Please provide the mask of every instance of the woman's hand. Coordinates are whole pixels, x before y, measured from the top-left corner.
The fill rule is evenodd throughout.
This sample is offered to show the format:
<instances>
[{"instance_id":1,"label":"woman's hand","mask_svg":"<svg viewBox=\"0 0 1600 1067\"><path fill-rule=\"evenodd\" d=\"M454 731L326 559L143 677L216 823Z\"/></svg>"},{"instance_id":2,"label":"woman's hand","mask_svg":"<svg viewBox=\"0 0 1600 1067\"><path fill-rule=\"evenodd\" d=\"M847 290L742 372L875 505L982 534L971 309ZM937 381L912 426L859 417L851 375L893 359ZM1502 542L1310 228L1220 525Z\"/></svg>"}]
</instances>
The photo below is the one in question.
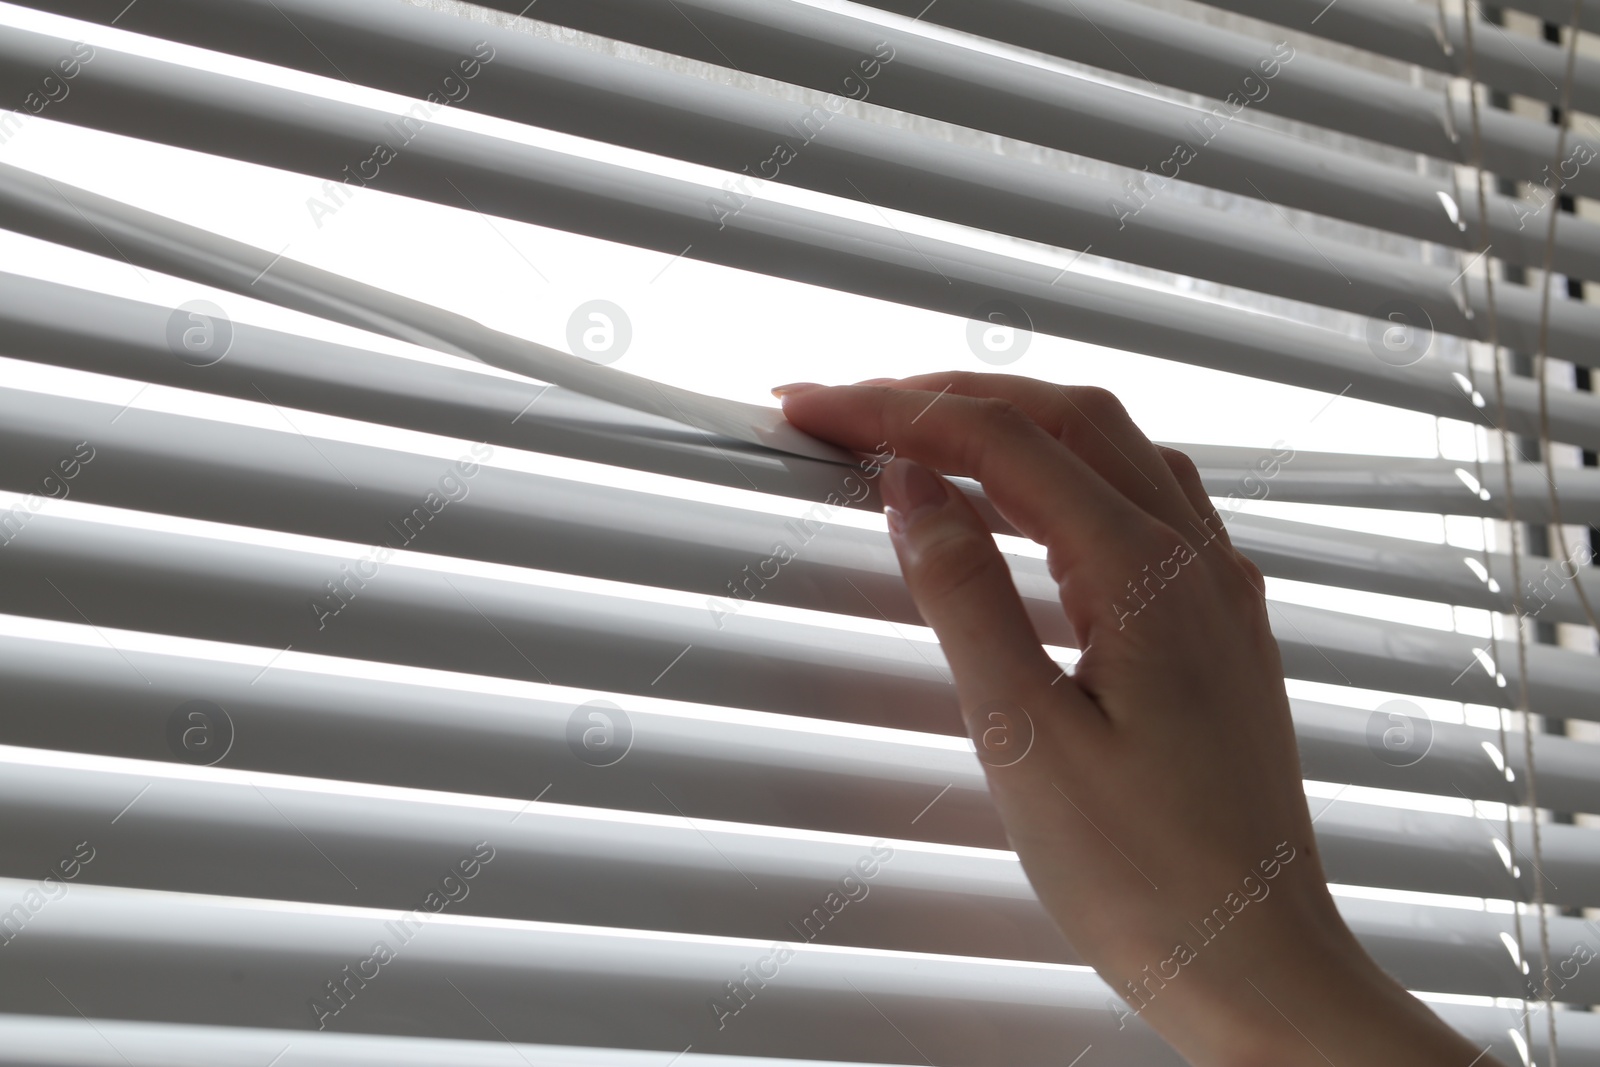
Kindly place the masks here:
<instances>
[{"instance_id":1,"label":"woman's hand","mask_svg":"<svg viewBox=\"0 0 1600 1067\"><path fill-rule=\"evenodd\" d=\"M1468 1067L1480 1053L1378 969L1346 928L1326 887L1303 791L1281 660L1270 628L1261 572L1234 549L1191 460L1144 437L1112 393L1003 375L950 373L842 387L779 387L787 418L815 436L864 453L887 443L895 454L881 481L892 536L910 592L947 656L964 716L1005 828L1039 897L1076 949L1126 1001L1125 1023L1137 1014L1196 1065ZM1042 649L990 532L963 496L933 471L975 478L1007 521L1043 546L1083 657L1069 676Z\"/></svg>"}]
</instances>

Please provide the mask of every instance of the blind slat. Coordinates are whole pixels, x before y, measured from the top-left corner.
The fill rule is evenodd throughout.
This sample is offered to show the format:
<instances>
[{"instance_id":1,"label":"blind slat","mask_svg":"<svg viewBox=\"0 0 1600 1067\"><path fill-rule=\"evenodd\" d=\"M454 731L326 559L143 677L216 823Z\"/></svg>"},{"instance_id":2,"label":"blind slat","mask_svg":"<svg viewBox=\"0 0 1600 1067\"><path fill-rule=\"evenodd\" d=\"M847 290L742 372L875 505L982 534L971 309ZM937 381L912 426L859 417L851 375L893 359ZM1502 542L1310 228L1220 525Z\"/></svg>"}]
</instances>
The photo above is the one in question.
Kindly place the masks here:
<instances>
[{"instance_id":1,"label":"blind slat","mask_svg":"<svg viewBox=\"0 0 1600 1067\"><path fill-rule=\"evenodd\" d=\"M0 1064L12 1067L128 1067L128 1063L160 1063L173 1067L261 1067L280 1055L282 1067L513 1067L535 1063L544 1067L662 1067L662 1052L598 1047L508 1044L489 1033L476 1040L449 1040L423 1037L188 1024L164 1024L98 1017L87 1026L81 1017L12 1015L0 1015ZM704 1055L688 1050L677 1062L683 1067L868 1067L859 1063L805 1061L759 1057Z\"/></svg>"},{"instance_id":2,"label":"blind slat","mask_svg":"<svg viewBox=\"0 0 1600 1067\"><path fill-rule=\"evenodd\" d=\"M748 611L721 618L703 604L651 603L625 595L430 570L375 558L375 546L271 548L209 535L165 532L40 514L0 554L0 609L13 614L282 648L534 680L543 680L875 724L958 733L961 729L938 649L895 638L754 617ZM1455 700L1494 703L1504 694L1476 664L1485 642L1469 636L1272 601L1271 623L1289 677ZM1531 707L1536 713L1581 720L1600 717L1592 696L1600 687L1600 660L1576 652L1535 645L1527 655ZM1072 640L1052 582L1041 560L1019 560L1013 574L1041 638L1060 645ZM1123 605L1130 614L1143 609L1141 596ZM1500 668L1516 686L1515 661Z\"/></svg>"},{"instance_id":3,"label":"blind slat","mask_svg":"<svg viewBox=\"0 0 1600 1067\"><path fill-rule=\"evenodd\" d=\"M396 911L346 907L305 908L257 901L80 884L38 913L6 950L17 966L0 977L9 1008L22 1013L57 1010L58 994L28 972L48 961L53 978L90 1015L311 1028L315 1020L307 1002L346 965L371 957L375 941L386 939L406 968L383 968L345 1009L366 1028L454 1037L478 1036L482 1022L469 1005L438 995L444 972L496 1019L510 1040L602 1045L693 1043L704 1050L827 1058L899 1056L861 1020L883 1021L859 994L891 1004L900 1027L940 1048L946 1061L1003 1065L1014 1055L1043 1055L1039 1042L1108 1039L1107 1047L1140 1056L1155 1036L1130 1022L1115 1045L1116 1016L1104 1008L1109 990L1092 972L1039 964L857 949L801 941L749 1010L718 1031L708 1001L774 947L773 940L672 936L646 932L446 914L423 926L408 945L394 945ZM1511 916L1344 898L1339 910L1381 965L1413 989L1516 997L1525 983L1498 936L1512 929ZM1582 920L1560 917L1549 920L1552 955L1569 956L1590 930ZM1600 980L1581 972L1565 990L1575 997L1591 994ZM227 975L244 968L256 995L240 999ZM0 878L0 892L15 898L31 883ZM1005 1025L1006 1048L994 1048L992 1027ZM989 1048L975 1048L978 1031Z\"/></svg>"},{"instance_id":4,"label":"blind slat","mask_svg":"<svg viewBox=\"0 0 1600 1067\"><path fill-rule=\"evenodd\" d=\"M0 711L0 743L151 760L177 759L166 738L169 720L179 705L202 698L227 710L235 742L221 765L231 768L533 800L547 785L565 803L753 822L873 836L898 835L915 825L919 839L994 848L1006 846L993 819L981 768L971 751L927 743L923 736L854 737L802 719L710 711L694 705L646 705L601 686L597 691L625 708L634 736L626 757L599 773L575 757L567 738L568 723L595 691L580 691L563 700L545 690L513 695L481 689L482 679L442 678L408 683L349 673L352 666L263 652L245 663L63 641L0 638L0 677L10 698ZM1316 780L1506 803L1522 802L1523 775L1508 783L1502 765L1521 766L1521 738L1509 758L1498 749L1497 731L1431 721L1432 742L1421 761L1379 759L1368 732L1373 716L1365 711L1293 698L1291 703L1304 775ZM1539 801L1557 810L1600 813L1600 752L1592 744L1538 733L1532 740L1539 769Z\"/></svg>"},{"instance_id":5,"label":"blind slat","mask_svg":"<svg viewBox=\"0 0 1600 1067\"><path fill-rule=\"evenodd\" d=\"M1314 0L1205 0L1209 5L1326 38L1440 72L1464 77L1467 73L1465 36L1461 16L1450 14L1441 25L1439 7L1406 0L1345 0L1326 11ZM1523 35L1513 36L1482 20L1473 33L1474 64L1478 79L1492 87L1559 105L1566 76L1566 59L1563 47ZM1574 69L1572 107L1591 113L1600 112L1600 62L1580 53ZM1553 21L1564 23L1570 19L1573 5L1552 0L1561 13Z\"/></svg>"},{"instance_id":6,"label":"blind slat","mask_svg":"<svg viewBox=\"0 0 1600 1067\"><path fill-rule=\"evenodd\" d=\"M1270 479L1267 492L1279 499L1334 505L1457 514L1502 519L1506 516L1505 465L1496 459L1479 465L1463 460L1364 456L1357 454L1298 452ZM1262 460L1262 452L1248 448L1203 444L1181 444L1196 462L1211 493L1240 492L1243 478ZM1600 525L1600 471L1585 467L1556 468L1556 480L1564 522ZM1541 464L1518 460L1512 464L1511 484L1515 492L1515 514L1521 521L1550 523L1549 481Z\"/></svg>"},{"instance_id":7,"label":"blind slat","mask_svg":"<svg viewBox=\"0 0 1600 1067\"><path fill-rule=\"evenodd\" d=\"M0 856L0 876L20 878L49 867L59 849L100 814L140 798L113 850L83 875L86 883L257 898L405 909L417 887L462 857L463 844L494 837L496 877L468 889L456 914L758 938L792 920L803 939L809 931L798 921L872 845L871 839L806 832L777 835L746 820L712 822L675 813L665 817L574 807L552 790L541 803L373 788L354 795L339 782L290 780L220 769L195 770L135 760L84 768L80 759L0 749L0 815L17 827ZM1534 878L1545 877L1550 904L1584 907L1600 903L1600 831L1570 826L1545 827L1538 874L1527 857L1513 854L1518 878L1503 859L1504 825L1495 820L1399 810L1370 804L1314 801L1319 858L1330 881L1350 885L1502 899L1530 897ZM827 944L1068 964L1080 962L1044 912L1011 851L951 853L919 843L915 823L892 835L894 861L870 877L874 921L831 928ZM748 895L732 872L760 888ZM639 893L651 902L641 913Z\"/></svg>"},{"instance_id":8,"label":"blind slat","mask_svg":"<svg viewBox=\"0 0 1600 1067\"><path fill-rule=\"evenodd\" d=\"M33 917L26 932L7 946L0 987L9 1009L19 1013L65 1013L69 1008L37 974L41 968L88 1015L170 1022L315 1030L317 1019L308 1002L356 968L383 942L394 955L329 1024L330 1029L482 1040L492 1035L486 1016L508 1041L682 1050L763 1056L915 1062L906 1037L950 1064L1002 1067L1021 1057L1042 1062L1091 1043L1141 1067L1179 1067L1181 1062L1150 1029L1132 1019L1122 1031L1106 1005L1110 990L1089 970L909 954L870 953L799 943L746 1009L719 1028L710 1002L757 965L773 975L773 940L700 938L441 915L402 942L393 927L401 912L348 908L315 911L263 902L78 885ZM19 896L34 883L0 879L0 900ZM418 905L430 887L418 885Z\"/></svg>"},{"instance_id":9,"label":"blind slat","mask_svg":"<svg viewBox=\"0 0 1600 1067\"><path fill-rule=\"evenodd\" d=\"M1271 576L1441 602L1509 614L1514 611L1512 558L1509 553L1473 551L1445 544L1437 545L1240 513L1227 519L1233 544ZM1525 555L1519 560L1522 579L1533 584L1530 592L1525 586L1523 611L1546 621L1585 625L1587 621L1572 575L1575 571L1588 588L1593 573L1600 582L1600 571L1584 563L1587 553L1558 564L1546 558ZM1487 580L1472 565L1482 566Z\"/></svg>"}]
</instances>

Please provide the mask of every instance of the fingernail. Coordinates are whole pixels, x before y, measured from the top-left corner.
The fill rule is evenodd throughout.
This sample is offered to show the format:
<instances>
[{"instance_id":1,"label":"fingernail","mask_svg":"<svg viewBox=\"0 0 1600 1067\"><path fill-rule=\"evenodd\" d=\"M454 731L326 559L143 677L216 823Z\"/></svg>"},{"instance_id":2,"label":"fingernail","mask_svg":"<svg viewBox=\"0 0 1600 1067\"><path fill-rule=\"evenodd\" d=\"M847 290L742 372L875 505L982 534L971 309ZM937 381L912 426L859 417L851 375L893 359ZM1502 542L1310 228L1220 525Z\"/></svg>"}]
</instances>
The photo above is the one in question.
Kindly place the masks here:
<instances>
[{"instance_id":1,"label":"fingernail","mask_svg":"<svg viewBox=\"0 0 1600 1067\"><path fill-rule=\"evenodd\" d=\"M944 481L925 467L910 460L896 458L884 469L882 489L885 501L885 512L891 531L898 536L927 515L936 511L948 501L948 494Z\"/></svg>"},{"instance_id":2,"label":"fingernail","mask_svg":"<svg viewBox=\"0 0 1600 1067\"><path fill-rule=\"evenodd\" d=\"M792 395L798 395L815 389L822 388L821 384L808 382L798 382L778 386L771 389L772 396L782 399Z\"/></svg>"},{"instance_id":3,"label":"fingernail","mask_svg":"<svg viewBox=\"0 0 1600 1067\"><path fill-rule=\"evenodd\" d=\"M873 386L890 384L898 379L889 377L878 377L862 380L852 384L859 386Z\"/></svg>"}]
</instances>

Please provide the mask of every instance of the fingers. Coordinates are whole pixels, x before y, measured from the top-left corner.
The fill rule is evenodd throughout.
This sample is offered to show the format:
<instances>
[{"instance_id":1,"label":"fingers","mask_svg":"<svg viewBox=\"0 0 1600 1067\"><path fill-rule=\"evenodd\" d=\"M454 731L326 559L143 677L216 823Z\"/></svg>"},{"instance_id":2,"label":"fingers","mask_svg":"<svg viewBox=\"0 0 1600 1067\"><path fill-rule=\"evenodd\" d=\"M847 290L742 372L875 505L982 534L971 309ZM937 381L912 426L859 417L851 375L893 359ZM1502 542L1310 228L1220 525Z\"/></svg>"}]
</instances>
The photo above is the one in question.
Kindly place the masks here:
<instances>
[{"instance_id":1,"label":"fingers","mask_svg":"<svg viewBox=\"0 0 1600 1067\"><path fill-rule=\"evenodd\" d=\"M1156 446L1196 511L1200 515L1203 528L1215 535L1217 539L1230 550L1252 585L1264 596L1266 591L1264 577L1259 567L1235 548L1225 524L1207 494L1196 464L1183 451L1165 446Z\"/></svg>"},{"instance_id":2,"label":"fingers","mask_svg":"<svg viewBox=\"0 0 1600 1067\"><path fill-rule=\"evenodd\" d=\"M1155 446L1182 491L1207 531L1232 549L1231 538L1217 510L1210 500L1197 467L1189 456L1180 450L1164 446Z\"/></svg>"},{"instance_id":3,"label":"fingers","mask_svg":"<svg viewBox=\"0 0 1600 1067\"><path fill-rule=\"evenodd\" d=\"M1048 693L1053 705L1061 699L1077 703L1086 711L1094 708L1042 648L992 534L966 499L943 479L912 460L897 458L884 468L882 486L892 538L910 592L926 624L936 632L951 668L963 710L976 743L987 727L976 719L980 710L999 701L1026 708Z\"/></svg>"},{"instance_id":4,"label":"fingers","mask_svg":"<svg viewBox=\"0 0 1600 1067\"><path fill-rule=\"evenodd\" d=\"M821 438L863 451L888 443L895 453L943 472L968 476L982 483L992 503L1022 534L1050 547L1052 568L1058 579L1078 577L1078 587L1102 604L1112 575L1135 570L1170 540L1159 524L1013 404L1002 400L870 386L846 386L787 392L783 397L785 413L798 427Z\"/></svg>"},{"instance_id":5,"label":"fingers","mask_svg":"<svg viewBox=\"0 0 1600 1067\"><path fill-rule=\"evenodd\" d=\"M895 388L1008 400L1023 410L1047 432L1076 453L1103 478L1140 507L1188 539L1204 537L1196 522L1211 509L1197 510L1155 444L1141 432L1115 395L1098 387L1064 386L1013 375L965 372L942 372L906 378L892 383Z\"/></svg>"}]
</instances>

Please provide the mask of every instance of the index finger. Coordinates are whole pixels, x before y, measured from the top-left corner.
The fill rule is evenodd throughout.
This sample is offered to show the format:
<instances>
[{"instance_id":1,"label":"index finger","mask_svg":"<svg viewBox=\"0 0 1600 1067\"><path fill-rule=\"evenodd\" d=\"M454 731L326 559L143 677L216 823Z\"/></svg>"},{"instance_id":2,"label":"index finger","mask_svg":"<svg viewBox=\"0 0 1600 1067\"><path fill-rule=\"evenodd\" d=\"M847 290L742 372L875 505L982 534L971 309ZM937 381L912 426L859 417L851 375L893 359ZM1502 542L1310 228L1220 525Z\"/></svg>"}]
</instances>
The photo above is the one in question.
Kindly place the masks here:
<instances>
[{"instance_id":1,"label":"index finger","mask_svg":"<svg viewBox=\"0 0 1600 1067\"><path fill-rule=\"evenodd\" d=\"M1136 425L1120 401L1109 391L1091 386L1064 385L1015 375L961 371L949 371L918 375L896 381L874 382L894 388L950 392L973 397L993 397L1013 402L1124 495L1171 528L1182 532L1197 531L1196 521L1211 510L1209 503L1198 511L1158 447Z\"/></svg>"},{"instance_id":2,"label":"index finger","mask_svg":"<svg viewBox=\"0 0 1600 1067\"><path fill-rule=\"evenodd\" d=\"M1023 534L1049 547L1052 571L1059 579L1085 561L1143 561L1165 544L1161 524L1114 487L1013 403L1003 400L873 386L820 386L786 392L782 397L785 414L800 430L862 452L887 443L897 454L947 474L965 475L980 482L997 510Z\"/></svg>"}]
</instances>

